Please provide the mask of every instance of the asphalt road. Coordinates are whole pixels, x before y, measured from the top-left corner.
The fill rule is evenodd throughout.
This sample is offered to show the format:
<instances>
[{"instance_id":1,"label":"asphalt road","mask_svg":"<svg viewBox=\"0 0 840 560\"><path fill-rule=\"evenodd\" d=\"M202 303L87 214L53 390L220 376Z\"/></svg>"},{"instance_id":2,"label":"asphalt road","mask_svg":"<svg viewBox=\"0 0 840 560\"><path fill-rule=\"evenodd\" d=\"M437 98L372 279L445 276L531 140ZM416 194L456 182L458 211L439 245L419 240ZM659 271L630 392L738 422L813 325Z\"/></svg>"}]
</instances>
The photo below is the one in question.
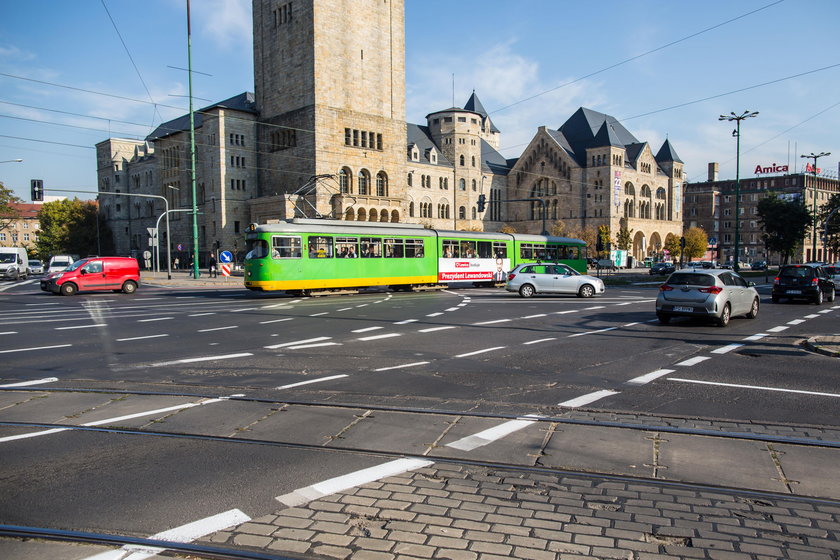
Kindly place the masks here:
<instances>
[{"instance_id":1,"label":"asphalt road","mask_svg":"<svg viewBox=\"0 0 840 560\"><path fill-rule=\"evenodd\" d=\"M271 512L277 497L297 488L382 462L381 452L412 453L457 440L497 422L491 416L558 415L570 409L658 417L837 428L840 416L835 359L806 351L799 343L810 336L835 333L840 305L772 304L765 288L757 319L735 318L726 329L691 320L658 325L653 310L656 286L614 287L598 298L538 297L526 300L498 289L461 288L421 293L372 292L348 296L305 298L231 290L145 288L133 295L102 293L65 298L40 292L33 283L20 283L0 291L0 386L0 451L3 457L0 484L0 523L109 531L142 536L236 507L254 517ZM160 432L156 435L77 430L40 434L54 424L103 426ZM300 444L296 447L164 437L170 434L201 434ZM526 461L533 442L514 438L508 462Z\"/></svg>"}]
</instances>

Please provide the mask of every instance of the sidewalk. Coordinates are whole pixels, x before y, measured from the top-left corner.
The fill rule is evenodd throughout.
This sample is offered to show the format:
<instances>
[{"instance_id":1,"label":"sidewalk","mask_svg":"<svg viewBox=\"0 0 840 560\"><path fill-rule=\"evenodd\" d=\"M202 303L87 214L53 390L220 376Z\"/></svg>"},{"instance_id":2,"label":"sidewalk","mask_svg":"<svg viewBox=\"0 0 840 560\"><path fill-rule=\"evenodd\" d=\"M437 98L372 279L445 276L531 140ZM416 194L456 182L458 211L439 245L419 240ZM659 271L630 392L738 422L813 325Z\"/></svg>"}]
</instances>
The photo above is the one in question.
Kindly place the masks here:
<instances>
[{"instance_id":1,"label":"sidewalk","mask_svg":"<svg viewBox=\"0 0 840 560\"><path fill-rule=\"evenodd\" d=\"M201 269L200 276L196 279L192 278L189 271L184 270L172 271L170 279L166 271L157 272L149 271L141 271L141 285L152 286L195 288L234 289L245 289L243 277L241 273L228 277L226 277L220 274L216 277L211 278L206 269Z\"/></svg>"}]
</instances>

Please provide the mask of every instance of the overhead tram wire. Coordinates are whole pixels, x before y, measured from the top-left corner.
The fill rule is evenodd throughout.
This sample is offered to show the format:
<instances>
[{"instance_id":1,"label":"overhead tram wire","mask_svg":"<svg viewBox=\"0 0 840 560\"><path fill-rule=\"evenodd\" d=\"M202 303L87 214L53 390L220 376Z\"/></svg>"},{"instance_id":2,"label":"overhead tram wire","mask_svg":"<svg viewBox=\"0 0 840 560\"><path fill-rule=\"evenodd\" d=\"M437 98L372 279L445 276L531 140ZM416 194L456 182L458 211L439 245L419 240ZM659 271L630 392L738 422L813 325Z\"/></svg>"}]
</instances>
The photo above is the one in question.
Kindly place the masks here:
<instances>
[{"instance_id":1,"label":"overhead tram wire","mask_svg":"<svg viewBox=\"0 0 840 560\"><path fill-rule=\"evenodd\" d=\"M666 44L647 51L613 64L552 88L502 107L489 112L488 114L494 114L552 92L586 79L623 65L638 59L675 45L687 40L734 22L784 2L784 0L778 0L761 7L686 36Z\"/></svg>"}]
</instances>

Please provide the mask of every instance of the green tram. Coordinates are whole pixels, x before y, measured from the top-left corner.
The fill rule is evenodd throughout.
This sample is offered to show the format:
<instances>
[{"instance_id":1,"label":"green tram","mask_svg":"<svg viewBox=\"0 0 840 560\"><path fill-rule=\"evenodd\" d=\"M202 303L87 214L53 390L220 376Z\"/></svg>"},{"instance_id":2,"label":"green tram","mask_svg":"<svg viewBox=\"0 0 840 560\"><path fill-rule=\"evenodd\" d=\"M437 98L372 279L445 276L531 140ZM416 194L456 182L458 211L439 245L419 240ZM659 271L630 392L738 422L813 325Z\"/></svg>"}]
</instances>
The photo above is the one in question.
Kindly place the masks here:
<instances>
[{"instance_id":1,"label":"green tram","mask_svg":"<svg viewBox=\"0 0 840 560\"><path fill-rule=\"evenodd\" d=\"M396 291L425 287L445 287L447 282L467 281L482 285L505 283L508 271L523 262L544 261L563 262L582 273L586 273L586 248L584 240L537 235L435 230L416 224L364 223L297 218L281 222L260 225L251 224L246 232L247 251L244 268L244 287L258 291L294 291L305 293L343 290L374 286L389 286Z\"/></svg>"}]
</instances>

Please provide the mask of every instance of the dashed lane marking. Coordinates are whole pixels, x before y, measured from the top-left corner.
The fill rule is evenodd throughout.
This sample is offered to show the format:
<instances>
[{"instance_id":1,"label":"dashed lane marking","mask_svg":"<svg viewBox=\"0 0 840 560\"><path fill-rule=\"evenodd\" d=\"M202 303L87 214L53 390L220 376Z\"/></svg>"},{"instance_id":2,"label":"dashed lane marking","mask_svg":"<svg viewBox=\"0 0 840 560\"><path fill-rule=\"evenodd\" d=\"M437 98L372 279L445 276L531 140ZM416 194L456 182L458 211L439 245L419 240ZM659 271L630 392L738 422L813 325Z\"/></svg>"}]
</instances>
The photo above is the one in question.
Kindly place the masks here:
<instances>
[{"instance_id":1,"label":"dashed lane marking","mask_svg":"<svg viewBox=\"0 0 840 560\"><path fill-rule=\"evenodd\" d=\"M21 348L17 349L5 350L0 351L0 354L7 353L12 353L30 351L35 351L51 349L70 347L73 344L63 344L61 345L57 345L38 347Z\"/></svg>"},{"instance_id":2,"label":"dashed lane marking","mask_svg":"<svg viewBox=\"0 0 840 560\"><path fill-rule=\"evenodd\" d=\"M307 385L331 380L348 377L348 374L340 374L306 381L289 384L277 387L276 389L280 390L292 388Z\"/></svg>"},{"instance_id":3,"label":"dashed lane marking","mask_svg":"<svg viewBox=\"0 0 840 560\"><path fill-rule=\"evenodd\" d=\"M546 338L534 340L532 341L524 342L523 345L529 345L556 340L558 340L554 337L549 337L551 338Z\"/></svg>"},{"instance_id":4,"label":"dashed lane marking","mask_svg":"<svg viewBox=\"0 0 840 560\"><path fill-rule=\"evenodd\" d=\"M330 337L315 337L317 338L306 339L297 341L289 342L266 346L263 347L266 349L275 349L310 343L323 341L332 339Z\"/></svg>"},{"instance_id":5,"label":"dashed lane marking","mask_svg":"<svg viewBox=\"0 0 840 560\"><path fill-rule=\"evenodd\" d=\"M707 360L711 359L711 357L703 356L698 356L691 358L682 362L675 364L677 366L692 366Z\"/></svg>"},{"instance_id":6,"label":"dashed lane marking","mask_svg":"<svg viewBox=\"0 0 840 560\"><path fill-rule=\"evenodd\" d=\"M214 328L202 329L196 331L200 333L217 331L221 330L225 330L238 328L238 325L234 325L230 326L218 327Z\"/></svg>"},{"instance_id":7,"label":"dashed lane marking","mask_svg":"<svg viewBox=\"0 0 840 560\"><path fill-rule=\"evenodd\" d=\"M99 323L101 324L80 325L76 326L57 327L53 330L69 330L89 328L105 327L108 325Z\"/></svg>"},{"instance_id":8,"label":"dashed lane marking","mask_svg":"<svg viewBox=\"0 0 840 560\"><path fill-rule=\"evenodd\" d=\"M620 392L608 390L601 390L566 401L558 404L560 406L572 408L581 407L606 397L617 394Z\"/></svg>"},{"instance_id":9,"label":"dashed lane marking","mask_svg":"<svg viewBox=\"0 0 840 560\"><path fill-rule=\"evenodd\" d=\"M167 337L170 335L168 334L156 334L152 335L133 337L116 339L117 342L134 341L138 340L142 340L154 338Z\"/></svg>"},{"instance_id":10,"label":"dashed lane marking","mask_svg":"<svg viewBox=\"0 0 840 560\"><path fill-rule=\"evenodd\" d=\"M418 330L417 332L422 333L426 333L444 330L454 329L458 327L456 326L441 326L439 327L435 327L423 329Z\"/></svg>"},{"instance_id":11,"label":"dashed lane marking","mask_svg":"<svg viewBox=\"0 0 840 560\"><path fill-rule=\"evenodd\" d=\"M359 341L369 341L403 336L399 333L385 333L387 334L375 335L366 337L362 337L357 339Z\"/></svg>"},{"instance_id":12,"label":"dashed lane marking","mask_svg":"<svg viewBox=\"0 0 840 560\"><path fill-rule=\"evenodd\" d=\"M470 451L498 440L535 423L535 420L516 419L518 420L512 420L470 436L468 436L448 444L445 446L465 451Z\"/></svg>"},{"instance_id":13,"label":"dashed lane marking","mask_svg":"<svg viewBox=\"0 0 840 560\"><path fill-rule=\"evenodd\" d=\"M361 333L382 329L385 327L379 326L375 326L371 327L353 330L350 332L357 333Z\"/></svg>"},{"instance_id":14,"label":"dashed lane marking","mask_svg":"<svg viewBox=\"0 0 840 560\"><path fill-rule=\"evenodd\" d=\"M0 385L0 388L4 388L23 387L56 382L58 381L58 377L49 377L49 378L20 382L8 384Z\"/></svg>"},{"instance_id":15,"label":"dashed lane marking","mask_svg":"<svg viewBox=\"0 0 840 560\"><path fill-rule=\"evenodd\" d=\"M638 377L637 377L625 382L626 385L630 385L639 386L646 384L658 378L663 376L674 372L676 370L666 369L660 369Z\"/></svg>"},{"instance_id":16,"label":"dashed lane marking","mask_svg":"<svg viewBox=\"0 0 840 560\"><path fill-rule=\"evenodd\" d=\"M711 351L711 353L718 354L725 354L729 352L737 349L743 346L743 344L736 343L730 344L726 346L721 347Z\"/></svg>"},{"instance_id":17,"label":"dashed lane marking","mask_svg":"<svg viewBox=\"0 0 840 560\"><path fill-rule=\"evenodd\" d=\"M480 350L462 354L454 356L456 358L462 358L476 355L493 351L502 349L506 348L503 345L498 347L493 347Z\"/></svg>"},{"instance_id":18,"label":"dashed lane marking","mask_svg":"<svg viewBox=\"0 0 840 560\"><path fill-rule=\"evenodd\" d=\"M423 361L421 362L416 362L412 363L380 368L372 370L377 372L397 369L401 369L423 365L430 363L427 361Z\"/></svg>"},{"instance_id":19,"label":"dashed lane marking","mask_svg":"<svg viewBox=\"0 0 840 560\"><path fill-rule=\"evenodd\" d=\"M786 326L779 326L775 327L768 329L768 332L781 332L788 329L790 327Z\"/></svg>"},{"instance_id":20,"label":"dashed lane marking","mask_svg":"<svg viewBox=\"0 0 840 560\"><path fill-rule=\"evenodd\" d=\"M281 318L283 319L278 319L263 321L259 322L259 324L267 324L281 322L289 321L293 319L294 318Z\"/></svg>"}]
</instances>

